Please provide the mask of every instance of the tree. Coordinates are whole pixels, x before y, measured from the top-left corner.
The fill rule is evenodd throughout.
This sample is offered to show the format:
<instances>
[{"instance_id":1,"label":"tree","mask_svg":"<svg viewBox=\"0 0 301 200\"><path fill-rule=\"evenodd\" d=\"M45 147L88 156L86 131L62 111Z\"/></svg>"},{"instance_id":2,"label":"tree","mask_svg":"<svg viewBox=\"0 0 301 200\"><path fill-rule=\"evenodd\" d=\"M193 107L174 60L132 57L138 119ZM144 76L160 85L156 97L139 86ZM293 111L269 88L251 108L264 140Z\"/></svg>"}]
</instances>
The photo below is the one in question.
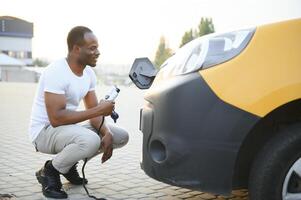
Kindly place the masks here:
<instances>
[{"instance_id":1,"label":"tree","mask_svg":"<svg viewBox=\"0 0 301 200\"><path fill-rule=\"evenodd\" d=\"M215 31L213 23L211 18L203 18L202 16L201 21L198 26L198 36L202 36L207 34L214 33Z\"/></svg>"},{"instance_id":2,"label":"tree","mask_svg":"<svg viewBox=\"0 0 301 200\"><path fill-rule=\"evenodd\" d=\"M47 66L49 63L48 61L38 58L37 58L33 60L33 64L34 66L43 67Z\"/></svg>"},{"instance_id":3,"label":"tree","mask_svg":"<svg viewBox=\"0 0 301 200\"><path fill-rule=\"evenodd\" d=\"M180 45L180 47L181 47L187 43L193 40L195 37L193 33L193 31L191 28L190 31L185 32L183 38L182 36L182 41Z\"/></svg>"},{"instance_id":4,"label":"tree","mask_svg":"<svg viewBox=\"0 0 301 200\"><path fill-rule=\"evenodd\" d=\"M213 33L215 32L213 23L211 18L204 18L202 17L197 30L190 29L189 31L185 32L182 38L182 40L180 46L181 47L187 43L198 37L211 33Z\"/></svg>"},{"instance_id":5,"label":"tree","mask_svg":"<svg viewBox=\"0 0 301 200\"><path fill-rule=\"evenodd\" d=\"M157 51L156 50L155 60L154 62L157 68L158 68L163 64L166 59L170 57L173 53L171 49L167 47L165 40L166 39L162 36L161 36L159 45Z\"/></svg>"}]
</instances>

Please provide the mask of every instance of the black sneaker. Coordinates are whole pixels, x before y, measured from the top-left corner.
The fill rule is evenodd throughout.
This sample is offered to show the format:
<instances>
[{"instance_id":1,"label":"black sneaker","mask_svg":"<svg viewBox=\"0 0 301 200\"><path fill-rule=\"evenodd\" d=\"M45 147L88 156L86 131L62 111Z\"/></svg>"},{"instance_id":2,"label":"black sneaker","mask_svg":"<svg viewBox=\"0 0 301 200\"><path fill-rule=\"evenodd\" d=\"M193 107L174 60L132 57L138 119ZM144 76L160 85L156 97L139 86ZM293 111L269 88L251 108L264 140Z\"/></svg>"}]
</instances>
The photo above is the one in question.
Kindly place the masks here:
<instances>
[{"instance_id":1,"label":"black sneaker","mask_svg":"<svg viewBox=\"0 0 301 200\"><path fill-rule=\"evenodd\" d=\"M63 199L68 198L68 196L66 192L62 190L62 184L60 180L60 176L58 171L53 167L51 161L47 161L44 166L43 168L36 172L36 177L38 181L42 186L42 191L44 196L46 197L59 199Z\"/></svg>"},{"instance_id":2,"label":"black sneaker","mask_svg":"<svg viewBox=\"0 0 301 200\"><path fill-rule=\"evenodd\" d=\"M62 174L69 182L75 185L79 185L83 184L83 178L80 177L78 172L77 169L77 163L71 167L68 173L64 174ZM88 182L88 181L86 178L84 182L86 185Z\"/></svg>"}]
</instances>

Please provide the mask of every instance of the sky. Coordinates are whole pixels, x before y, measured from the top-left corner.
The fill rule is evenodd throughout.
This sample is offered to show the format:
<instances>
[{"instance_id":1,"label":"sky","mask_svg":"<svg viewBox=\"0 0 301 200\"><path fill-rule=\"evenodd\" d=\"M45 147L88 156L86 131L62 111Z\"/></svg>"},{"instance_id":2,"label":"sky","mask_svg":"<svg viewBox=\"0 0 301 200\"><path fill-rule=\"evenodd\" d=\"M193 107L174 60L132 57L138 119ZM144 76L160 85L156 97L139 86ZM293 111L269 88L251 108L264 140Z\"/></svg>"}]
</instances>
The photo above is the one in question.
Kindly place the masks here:
<instances>
[{"instance_id":1,"label":"sky","mask_svg":"<svg viewBox=\"0 0 301 200\"><path fill-rule=\"evenodd\" d=\"M25 20L34 23L34 37L32 41L33 58L42 58L50 61L67 56L67 49L66 38L69 31L74 26L81 25L89 27L97 37L99 42L99 49L101 53L98 63L109 64L131 64L136 57L148 57L153 61L161 36L164 36L169 47L175 51L178 48L184 33L192 28L196 29L202 17L208 17L212 18L216 32L223 32L290 19L301 18L301 0L39 0L0 0L0 16L5 15L17 17Z\"/></svg>"}]
</instances>

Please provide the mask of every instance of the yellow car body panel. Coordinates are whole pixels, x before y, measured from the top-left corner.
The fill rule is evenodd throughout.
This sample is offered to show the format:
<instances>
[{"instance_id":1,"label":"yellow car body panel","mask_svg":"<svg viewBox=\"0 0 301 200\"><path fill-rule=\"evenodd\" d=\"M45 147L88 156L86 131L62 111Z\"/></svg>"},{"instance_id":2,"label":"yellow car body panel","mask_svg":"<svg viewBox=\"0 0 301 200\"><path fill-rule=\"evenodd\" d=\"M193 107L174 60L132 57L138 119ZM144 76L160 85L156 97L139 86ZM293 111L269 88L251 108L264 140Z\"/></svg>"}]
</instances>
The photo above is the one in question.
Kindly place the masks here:
<instances>
[{"instance_id":1,"label":"yellow car body panel","mask_svg":"<svg viewBox=\"0 0 301 200\"><path fill-rule=\"evenodd\" d=\"M261 117L263 117L278 107L289 102L301 98L301 19L291 20L257 27L256 31L248 46L236 57L224 63L208 69L198 71L218 97L224 101L241 109Z\"/></svg>"}]
</instances>

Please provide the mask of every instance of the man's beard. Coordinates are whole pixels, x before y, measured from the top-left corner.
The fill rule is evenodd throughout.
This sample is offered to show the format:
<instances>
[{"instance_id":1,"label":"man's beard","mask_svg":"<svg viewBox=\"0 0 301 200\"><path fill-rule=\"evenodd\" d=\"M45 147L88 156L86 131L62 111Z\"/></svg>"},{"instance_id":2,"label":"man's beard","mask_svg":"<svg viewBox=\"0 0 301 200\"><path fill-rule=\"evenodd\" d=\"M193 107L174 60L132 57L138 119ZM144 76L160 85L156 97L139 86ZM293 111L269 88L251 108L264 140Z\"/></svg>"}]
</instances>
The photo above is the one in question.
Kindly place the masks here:
<instances>
[{"instance_id":1,"label":"man's beard","mask_svg":"<svg viewBox=\"0 0 301 200\"><path fill-rule=\"evenodd\" d=\"M96 66L97 60L91 58L92 59L83 59L79 58L78 61L79 64L85 67L85 66L90 65L88 66L95 67ZM95 60L95 62L93 61Z\"/></svg>"}]
</instances>

